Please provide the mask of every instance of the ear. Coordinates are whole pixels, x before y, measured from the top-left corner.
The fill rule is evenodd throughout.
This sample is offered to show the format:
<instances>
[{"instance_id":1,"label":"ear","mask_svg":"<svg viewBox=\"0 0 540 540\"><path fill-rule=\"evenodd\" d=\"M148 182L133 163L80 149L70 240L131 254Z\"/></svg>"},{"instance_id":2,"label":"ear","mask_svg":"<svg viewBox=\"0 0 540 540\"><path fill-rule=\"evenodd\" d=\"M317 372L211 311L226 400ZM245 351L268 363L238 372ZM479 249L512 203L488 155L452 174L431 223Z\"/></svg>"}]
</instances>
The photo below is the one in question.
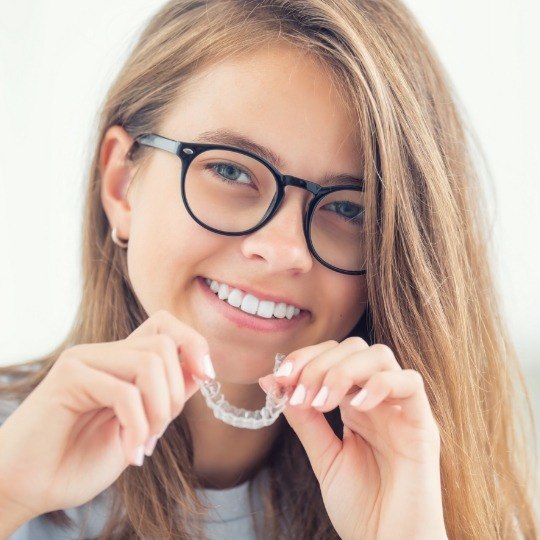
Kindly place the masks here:
<instances>
[{"instance_id":1,"label":"ear","mask_svg":"<svg viewBox=\"0 0 540 540\"><path fill-rule=\"evenodd\" d=\"M120 126L112 126L106 131L101 145L99 163L101 175L101 188L100 192L102 204L109 221L111 228L116 227L118 237L123 240L129 238L131 211L131 206L126 196L127 191L134 174L134 170L126 156L133 143L132 137Z\"/></svg>"}]
</instances>

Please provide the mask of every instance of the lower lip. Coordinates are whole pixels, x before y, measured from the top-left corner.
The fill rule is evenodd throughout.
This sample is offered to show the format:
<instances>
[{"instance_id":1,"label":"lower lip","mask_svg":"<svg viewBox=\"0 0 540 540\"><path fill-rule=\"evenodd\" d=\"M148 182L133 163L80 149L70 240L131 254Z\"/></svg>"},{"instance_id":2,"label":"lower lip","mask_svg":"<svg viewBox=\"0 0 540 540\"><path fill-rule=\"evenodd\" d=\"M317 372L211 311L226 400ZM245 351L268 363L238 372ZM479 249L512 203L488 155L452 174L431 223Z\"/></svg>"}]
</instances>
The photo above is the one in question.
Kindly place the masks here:
<instances>
[{"instance_id":1,"label":"lower lip","mask_svg":"<svg viewBox=\"0 0 540 540\"><path fill-rule=\"evenodd\" d=\"M252 315L230 305L227 301L219 299L217 295L209 287L204 278L198 277L197 279L204 293L220 313L239 327L245 328L261 332L275 332L291 330L297 326L301 321L307 317L309 312L301 310L299 314L291 319L284 318L282 319L275 318L267 319Z\"/></svg>"}]
</instances>

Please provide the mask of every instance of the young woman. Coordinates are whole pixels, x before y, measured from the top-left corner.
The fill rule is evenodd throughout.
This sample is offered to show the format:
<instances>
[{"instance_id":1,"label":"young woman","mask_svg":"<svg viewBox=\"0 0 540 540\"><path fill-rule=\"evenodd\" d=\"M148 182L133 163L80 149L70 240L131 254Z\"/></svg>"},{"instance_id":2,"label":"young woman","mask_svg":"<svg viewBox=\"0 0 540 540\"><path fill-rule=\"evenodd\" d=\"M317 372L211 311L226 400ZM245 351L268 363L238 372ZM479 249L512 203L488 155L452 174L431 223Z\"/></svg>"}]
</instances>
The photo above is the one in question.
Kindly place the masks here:
<instances>
[{"instance_id":1,"label":"young woman","mask_svg":"<svg viewBox=\"0 0 540 540\"><path fill-rule=\"evenodd\" d=\"M524 384L500 317L487 260L479 190L463 127L443 70L415 19L398 0L205 0L173 0L150 21L110 91L103 108L87 190L83 242L84 289L77 319L68 337L48 357L2 370L4 415L0 433L0 530L11 538L80 537L115 538L341 538L346 539L535 538L536 530L528 486L526 445L516 413L516 382ZM259 429L238 428L215 417L199 386L217 380L228 403L251 410L262 408L266 392L281 391L290 399L276 421ZM287 355L278 374L272 374L277 353Z\"/></svg>"}]
</instances>

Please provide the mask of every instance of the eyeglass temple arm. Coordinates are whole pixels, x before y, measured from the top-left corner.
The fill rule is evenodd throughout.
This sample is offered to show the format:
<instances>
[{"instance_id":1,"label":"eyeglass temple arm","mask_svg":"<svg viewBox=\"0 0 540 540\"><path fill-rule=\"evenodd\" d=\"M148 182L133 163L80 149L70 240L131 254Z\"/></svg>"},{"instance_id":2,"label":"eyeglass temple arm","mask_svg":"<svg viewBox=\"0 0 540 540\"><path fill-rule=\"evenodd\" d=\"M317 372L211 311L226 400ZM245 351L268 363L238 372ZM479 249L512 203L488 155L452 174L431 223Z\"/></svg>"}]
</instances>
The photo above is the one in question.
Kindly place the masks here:
<instances>
[{"instance_id":1,"label":"eyeglass temple arm","mask_svg":"<svg viewBox=\"0 0 540 540\"><path fill-rule=\"evenodd\" d=\"M138 144L152 147L159 149L178 155L181 147L181 143L177 141L169 139L168 138L153 134L144 134L139 136L135 139L134 144L132 147L133 151L135 146L138 142ZM131 154L132 150L128 153Z\"/></svg>"}]
</instances>

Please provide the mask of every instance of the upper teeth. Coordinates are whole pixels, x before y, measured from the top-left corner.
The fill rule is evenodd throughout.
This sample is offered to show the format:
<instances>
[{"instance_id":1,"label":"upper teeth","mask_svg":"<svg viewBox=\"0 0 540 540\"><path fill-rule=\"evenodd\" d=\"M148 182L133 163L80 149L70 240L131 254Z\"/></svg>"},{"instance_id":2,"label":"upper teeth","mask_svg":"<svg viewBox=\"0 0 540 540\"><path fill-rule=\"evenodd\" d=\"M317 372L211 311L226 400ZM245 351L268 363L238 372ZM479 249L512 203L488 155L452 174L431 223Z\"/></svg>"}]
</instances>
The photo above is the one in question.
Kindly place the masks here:
<instances>
[{"instance_id":1,"label":"upper teeth","mask_svg":"<svg viewBox=\"0 0 540 540\"><path fill-rule=\"evenodd\" d=\"M223 283L221 284L216 281L206 278L205 281L213 292L217 294L220 299L225 300L231 305L240 309L250 314L256 314L261 317L268 318L286 318L290 319L300 313L300 309L292 305L288 305L282 302L278 303L266 300L260 300L252 294L247 294L240 290Z\"/></svg>"}]
</instances>

